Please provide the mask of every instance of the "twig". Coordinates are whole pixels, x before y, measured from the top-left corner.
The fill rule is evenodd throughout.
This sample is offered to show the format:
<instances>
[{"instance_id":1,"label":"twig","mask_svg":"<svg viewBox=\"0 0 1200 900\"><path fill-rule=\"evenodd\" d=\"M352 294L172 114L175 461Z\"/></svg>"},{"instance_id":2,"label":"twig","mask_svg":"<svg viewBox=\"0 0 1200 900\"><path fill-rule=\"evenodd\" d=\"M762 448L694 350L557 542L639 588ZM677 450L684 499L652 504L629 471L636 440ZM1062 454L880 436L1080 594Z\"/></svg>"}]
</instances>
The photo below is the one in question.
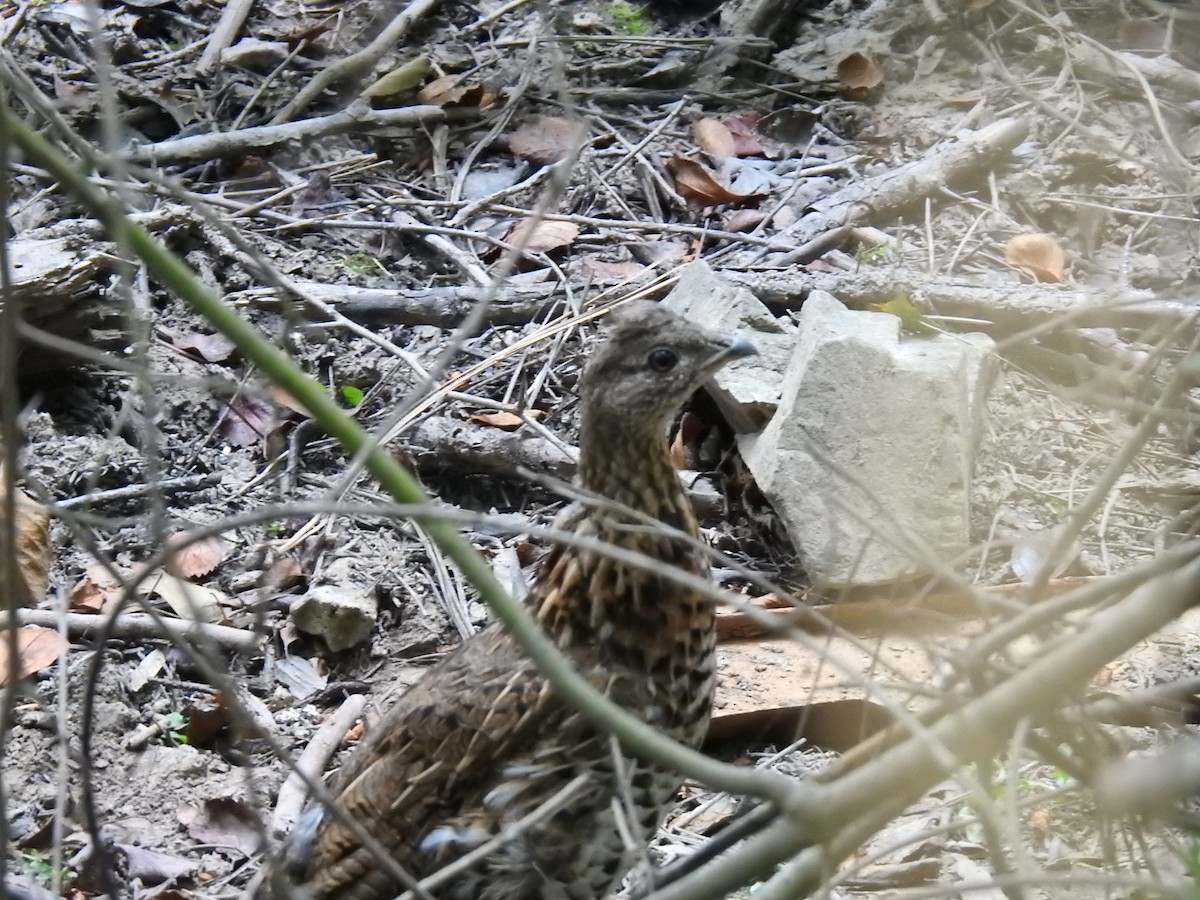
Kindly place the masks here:
<instances>
[{"instance_id":1,"label":"twig","mask_svg":"<svg viewBox=\"0 0 1200 900\"><path fill-rule=\"evenodd\" d=\"M161 480L153 484L128 485L123 487L89 493L56 502L54 508L67 510L88 506L97 506L113 502L137 498L156 491L165 494L181 493L200 490L219 483L222 477L217 472L208 474Z\"/></svg>"},{"instance_id":2,"label":"twig","mask_svg":"<svg viewBox=\"0 0 1200 900\"><path fill-rule=\"evenodd\" d=\"M199 638L239 651L253 651L258 647L264 635L233 627L187 620L162 618L157 622L148 615L126 614L115 617L77 613L61 613L53 610L35 609L19 609L9 614L0 613L0 627L10 628L14 625L36 625L52 628L57 627L60 621L65 621L68 633L74 637L88 637L100 633L107 627L113 636L128 639L169 639L173 641L183 641Z\"/></svg>"},{"instance_id":3,"label":"twig","mask_svg":"<svg viewBox=\"0 0 1200 900\"><path fill-rule=\"evenodd\" d=\"M356 103L337 113L286 124L275 124L164 141L132 148L126 155L127 160L156 164L191 162L238 155L251 151L259 151L287 141L311 139L350 131L366 131L388 127L424 125L447 120L447 113L437 106L416 106L386 110L372 110L364 103Z\"/></svg>"},{"instance_id":4,"label":"twig","mask_svg":"<svg viewBox=\"0 0 1200 900\"><path fill-rule=\"evenodd\" d=\"M229 0L223 11L217 26L213 32L207 46L196 65L197 71L203 74L210 72L219 62L222 51L230 46L243 25L255 0Z\"/></svg>"},{"instance_id":5,"label":"twig","mask_svg":"<svg viewBox=\"0 0 1200 900\"><path fill-rule=\"evenodd\" d=\"M307 782L311 780L319 780L333 754L365 707L366 699L364 695L353 695L346 698L339 708L320 728L297 759L295 769L290 773L280 789L271 824L271 835L280 837L289 831L302 809L308 793Z\"/></svg>"},{"instance_id":6,"label":"twig","mask_svg":"<svg viewBox=\"0 0 1200 900\"><path fill-rule=\"evenodd\" d=\"M398 14L384 30L366 47L318 73L271 121L272 127L290 122L328 88L344 82L344 89L357 88L378 62L388 53L401 44L408 32L417 21L429 14L438 6L440 0L415 0Z\"/></svg>"}]
</instances>

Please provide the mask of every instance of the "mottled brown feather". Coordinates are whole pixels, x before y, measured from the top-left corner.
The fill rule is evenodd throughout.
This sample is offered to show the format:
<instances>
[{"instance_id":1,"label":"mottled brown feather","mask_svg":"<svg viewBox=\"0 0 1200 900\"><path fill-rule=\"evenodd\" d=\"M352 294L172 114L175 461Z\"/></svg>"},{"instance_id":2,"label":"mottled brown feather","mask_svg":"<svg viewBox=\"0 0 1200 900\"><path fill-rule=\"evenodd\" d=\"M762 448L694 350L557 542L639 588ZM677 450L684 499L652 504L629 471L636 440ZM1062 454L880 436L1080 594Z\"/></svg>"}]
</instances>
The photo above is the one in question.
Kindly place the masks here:
<instances>
[{"instance_id":1,"label":"mottled brown feather","mask_svg":"<svg viewBox=\"0 0 1200 900\"><path fill-rule=\"evenodd\" d=\"M332 787L340 810L376 837L406 871L416 878L428 876L533 810L581 773L590 776L569 806L430 893L441 900L595 900L616 886L634 859L619 837L612 810L614 799L632 798L636 839L646 840L679 782L675 773L625 760L627 784L619 784L611 741L560 700L508 635L493 624L427 672L389 711L340 772ZM696 746L707 728L714 675L713 610L705 598L663 579L657 572L667 565L705 576L708 564L695 546L620 511L575 504L558 516L556 527L645 554L655 561L649 570L633 568L591 550L559 545L547 553L528 597L531 611L581 673L610 698L675 738ZM667 454L666 427L690 393L727 359L754 352L744 341L699 329L653 303L634 303L612 316L609 339L592 355L582 379L579 486L697 538L697 523ZM335 816L323 815L303 874L317 897L333 900L383 900L403 889ZM651 355L665 350L678 361L665 372Z\"/></svg>"}]
</instances>

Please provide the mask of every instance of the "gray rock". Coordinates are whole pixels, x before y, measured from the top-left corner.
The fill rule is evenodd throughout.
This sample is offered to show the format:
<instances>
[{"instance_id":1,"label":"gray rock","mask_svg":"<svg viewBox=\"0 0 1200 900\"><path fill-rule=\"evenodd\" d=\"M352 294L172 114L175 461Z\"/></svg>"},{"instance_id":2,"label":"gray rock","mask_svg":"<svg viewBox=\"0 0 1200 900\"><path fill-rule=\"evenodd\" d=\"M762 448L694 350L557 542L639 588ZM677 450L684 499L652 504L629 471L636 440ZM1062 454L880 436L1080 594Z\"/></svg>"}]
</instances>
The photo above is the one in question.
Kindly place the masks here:
<instances>
[{"instance_id":1,"label":"gray rock","mask_svg":"<svg viewBox=\"0 0 1200 900\"><path fill-rule=\"evenodd\" d=\"M813 580L829 586L879 584L916 577L932 570L934 559L949 564L968 547L969 487L984 403L993 378L992 340L984 335L901 336L899 319L889 314L849 310L827 292L813 292L799 314L800 335L786 374L779 409L761 434L740 436L739 449L757 482L780 515Z\"/></svg>"},{"instance_id":2,"label":"gray rock","mask_svg":"<svg viewBox=\"0 0 1200 900\"><path fill-rule=\"evenodd\" d=\"M372 632L378 612L377 602L373 591L362 588L360 580L347 577L314 586L290 608L292 621L300 631L323 638L330 649L336 652L350 648L367 640ZM337 560L324 573L327 578L342 574L345 568L339 564L349 561Z\"/></svg>"},{"instance_id":3,"label":"gray rock","mask_svg":"<svg viewBox=\"0 0 1200 900\"><path fill-rule=\"evenodd\" d=\"M754 431L762 427L773 414L779 401L782 378L792 354L796 336L793 331L786 331L766 306L748 290L730 283L713 272L705 261L696 261L685 267L677 285L663 301L665 305L697 324L720 331L738 332L755 344L760 355L735 361L718 372L707 388L731 426L739 432Z\"/></svg>"}]
</instances>

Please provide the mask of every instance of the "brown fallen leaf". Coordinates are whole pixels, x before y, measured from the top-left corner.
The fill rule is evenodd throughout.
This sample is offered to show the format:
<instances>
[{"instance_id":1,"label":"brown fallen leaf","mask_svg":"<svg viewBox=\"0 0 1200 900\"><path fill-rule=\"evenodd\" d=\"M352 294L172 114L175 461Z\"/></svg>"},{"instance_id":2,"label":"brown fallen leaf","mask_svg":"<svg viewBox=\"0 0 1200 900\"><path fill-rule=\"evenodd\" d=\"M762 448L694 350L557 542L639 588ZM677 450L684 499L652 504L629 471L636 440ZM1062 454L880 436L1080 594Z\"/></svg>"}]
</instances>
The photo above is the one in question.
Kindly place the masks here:
<instances>
[{"instance_id":1,"label":"brown fallen leaf","mask_svg":"<svg viewBox=\"0 0 1200 900\"><path fill-rule=\"evenodd\" d=\"M69 595L69 606L74 611L97 613L102 610L106 602L116 598L120 594L122 587L120 581L98 562L87 567L84 574L71 589Z\"/></svg>"},{"instance_id":2,"label":"brown fallen leaf","mask_svg":"<svg viewBox=\"0 0 1200 900\"><path fill-rule=\"evenodd\" d=\"M754 209L736 209L722 216L722 225L725 230L731 232L747 232L751 231L764 221L768 215L765 211Z\"/></svg>"},{"instance_id":3,"label":"brown fallen leaf","mask_svg":"<svg viewBox=\"0 0 1200 900\"><path fill-rule=\"evenodd\" d=\"M1029 233L1015 236L1009 240L1006 246L1005 259L1008 264L1027 272L1038 281L1056 283L1063 281L1065 274L1065 255L1057 240L1050 235L1042 233Z\"/></svg>"},{"instance_id":4,"label":"brown fallen leaf","mask_svg":"<svg viewBox=\"0 0 1200 900\"><path fill-rule=\"evenodd\" d=\"M212 798L203 800L197 805L183 804L176 809L176 817L192 838L202 843L214 845L219 848L232 848L247 856L257 852L261 845L259 821L255 810L242 801L231 798Z\"/></svg>"},{"instance_id":5,"label":"brown fallen leaf","mask_svg":"<svg viewBox=\"0 0 1200 900\"><path fill-rule=\"evenodd\" d=\"M837 76L844 95L853 100L865 100L871 92L880 86L884 80L883 70L873 58L864 54L855 52L842 59L837 65Z\"/></svg>"},{"instance_id":6,"label":"brown fallen leaf","mask_svg":"<svg viewBox=\"0 0 1200 900\"><path fill-rule=\"evenodd\" d=\"M229 443L236 447L248 447L253 446L263 439L280 424L268 402L244 395L238 395L229 405L226 416L222 419L222 432Z\"/></svg>"},{"instance_id":7,"label":"brown fallen leaf","mask_svg":"<svg viewBox=\"0 0 1200 900\"><path fill-rule=\"evenodd\" d=\"M647 268L642 264L633 260L617 261L606 260L593 256L589 256L580 260L579 264L584 273L592 280L627 280L637 278L647 273Z\"/></svg>"},{"instance_id":8,"label":"brown fallen leaf","mask_svg":"<svg viewBox=\"0 0 1200 900\"><path fill-rule=\"evenodd\" d=\"M508 137L510 151L519 158L542 164L549 164L565 158L586 139L586 127L581 121L557 117L542 116L521 126Z\"/></svg>"},{"instance_id":9,"label":"brown fallen leaf","mask_svg":"<svg viewBox=\"0 0 1200 900\"><path fill-rule=\"evenodd\" d=\"M213 573L223 560L226 549L226 543L216 536L208 536L191 542L189 532L179 532L168 537L166 544L173 551L164 567L172 575L189 580L206 576Z\"/></svg>"},{"instance_id":10,"label":"brown fallen leaf","mask_svg":"<svg viewBox=\"0 0 1200 900\"><path fill-rule=\"evenodd\" d=\"M713 172L701 163L683 156L674 156L667 159L665 165L675 182L676 190L692 205L701 207L736 202L759 196L755 194L739 194L722 185Z\"/></svg>"},{"instance_id":11,"label":"brown fallen leaf","mask_svg":"<svg viewBox=\"0 0 1200 900\"><path fill-rule=\"evenodd\" d=\"M172 340L172 345L177 349L195 354L209 362L222 362L228 359L236 348L235 344L221 333L208 334L193 332L187 332L175 336Z\"/></svg>"},{"instance_id":12,"label":"brown fallen leaf","mask_svg":"<svg viewBox=\"0 0 1200 900\"><path fill-rule=\"evenodd\" d=\"M196 585L162 571L149 574L138 586L135 592L140 596L159 595L180 618L209 623L218 623L225 617L223 605L228 603L228 597L221 592L207 587Z\"/></svg>"},{"instance_id":13,"label":"brown fallen leaf","mask_svg":"<svg viewBox=\"0 0 1200 900\"><path fill-rule=\"evenodd\" d=\"M21 490L14 487L15 511L14 539L18 569L23 583L17 587L18 592L17 603L22 606L32 606L45 596L48 586L48 569L50 560L49 535L49 517L47 511ZM0 464L0 504L7 493L8 481L4 467ZM5 527L4 519L0 514L0 529Z\"/></svg>"},{"instance_id":14,"label":"brown fallen leaf","mask_svg":"<svg viewBox=\"0 0 1200 900\"><path fill-rule=\"evenodd\" d=\"M450 106L484 108L493 104L498 97L495 91L462 75L447 75L433 80L418 91L417 98L418 103L443 107Z\"/></svg>"},{"instance_id":15,"label":"brown fallen leaf","mask_svg":"<svg viewBox=\"0 0 1200 900\"><path fill-rule=\"evenodd\" d=\"M518 247L524 241L524 253L529 254L539 254L568 246L576 240L580 231L579 226L571 222L543 220L539 221L533 218L526 218L518 221L510 228L504 238L507 243Z\"/></svg>"},{"instance_id":16,"label":"brown fallen leaf","mask_svg":"<svg viewBox=\"0 0 1200 900\"><path fill-rule=\"evenodd\" d=\"M524 420L517 414L507 411L497 411L493 412L474 414L467 418L469 423L485 425L507 431L514 431L518 429L524 424Z\"/></svg>"},{"instance_id":17,"label":"brown fallen leaf","mask_svg":"<svg viewBox=\"0 0 1200 900\"><path fill-rule=\"evenodd\" d=\"M711 156L716 158L736 156L736 146L734 138L728 127L720 120L713 118L706 118L698 121L692 126L693 136L700 147Z\"/></svg>"},{"instance_id":18,"label":"brown fallen leaf","mask_svg":"<svg viewBox=\"0 0 1200 900\"><path fill-rule=\"evenodd\" d=\"M758 130L764 114L757 112L748 112L738 115L726 117L721 120L733 139L734 143L734 155L739 157L766 156L769 149L773 151L776 149L773 141L767 141Z\"/></svg>"},{"instance_id":19,"label":"brown fallen leaf","mask_svg":"<svg viewBox=\"0 0 1200 900\"><path fill-rule=\"evenodd\" d=\"M0 685L5 685L14 670L18 678L27 677L50 665L58 659L65 647L65 642L56 630L35 625L27 625L16 629L16 638L18 659L15 666L9 664L7 636L0 632Z\"/></svg>"}]
</instances>

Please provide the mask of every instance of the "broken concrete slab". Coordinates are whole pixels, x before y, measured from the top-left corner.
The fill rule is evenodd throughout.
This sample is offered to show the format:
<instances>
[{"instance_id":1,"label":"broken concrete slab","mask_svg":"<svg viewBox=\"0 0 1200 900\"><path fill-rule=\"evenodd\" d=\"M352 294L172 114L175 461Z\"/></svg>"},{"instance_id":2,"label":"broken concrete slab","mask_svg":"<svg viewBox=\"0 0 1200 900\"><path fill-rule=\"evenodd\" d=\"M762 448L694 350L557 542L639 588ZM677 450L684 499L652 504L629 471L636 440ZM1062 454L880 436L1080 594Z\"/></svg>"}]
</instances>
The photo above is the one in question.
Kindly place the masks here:
<instances>
[{"instance_id":1,"label":"broken concrete slab","mask_svg":"<svg viewBox=\"0 0 1200 900\"><path fill-rule=\"evenodd\" d=\"M801 309L796 349L784 377L781 401L774 417L760 434L739 436L741 453L756 480L780 516L815 583L829 586L872 585L910 579L932 571L936 561L949 564L969 547L969 486L987 392L993 379L992 339L982 334L919 336L900 335L900 320L891 314L849 310L828 292L812 292Z\"/></svg>"},{"instance_id":2,"label":"broken concrete slab","mask_svg":"<svg viewBox=\"0 0 1200 900\"><path fill-rule=\"evenodd\" d=\"M781 382L795 345L795 331L785 328L749 290L736 286L715 273L705 261L695 261L684 268L676 286L663 301L665 305L696 324L719 331L736 332L752 341L760 355L734 361L717 373L707 387L730 426L740 433L755 431L763 427L773 414L779 401Z\"/></svg>"},{"instance_id":3,"label":"broken concrete slab","mask_svg":"<svg viewBox=\"0 0 1200 900\"><path fill-rule=\"evenodd\" d=\"M363 587L361 578L357 578L350 569L349 560L341 559L334 561L326 570L323 577L328 582L314 586L302 597L293 604L290 611L292 622L300 631L323 638L330 649L335 652L351 648L367 640L374 627L378 611L378 604L373 591Z\"/></svg>"}]
</instances>

